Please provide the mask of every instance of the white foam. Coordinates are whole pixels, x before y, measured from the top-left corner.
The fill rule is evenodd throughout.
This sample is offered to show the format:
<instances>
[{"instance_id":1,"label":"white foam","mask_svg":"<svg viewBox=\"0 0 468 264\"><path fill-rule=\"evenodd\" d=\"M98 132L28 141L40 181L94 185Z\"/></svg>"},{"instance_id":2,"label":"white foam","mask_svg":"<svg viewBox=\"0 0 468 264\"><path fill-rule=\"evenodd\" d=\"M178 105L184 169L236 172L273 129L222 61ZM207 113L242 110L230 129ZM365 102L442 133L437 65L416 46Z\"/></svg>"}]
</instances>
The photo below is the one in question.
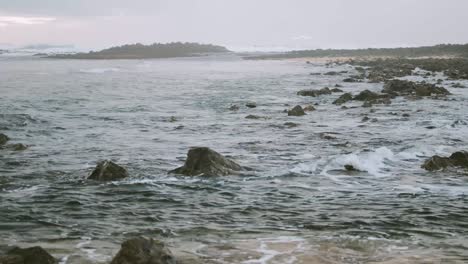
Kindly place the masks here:
<instances>
[{"instance_id":1,"label":"white foam","mask_svg":"<svg viewBox=\"0 0 468 264\"><path fill-rule=\"evenodd\" d=\"M337 157L337 158L330 163L327 167L331 167L331 169L343 169L345 165L351 165L358 170L367 172L372 175L377 176L386 176L386 174L381 170L386 167L385 161L394 159L394 154L391 150L386 147L381 147L372 152L353 153ZM330 168L326 168L325 172Z\"/></svg>"}]
</instances>

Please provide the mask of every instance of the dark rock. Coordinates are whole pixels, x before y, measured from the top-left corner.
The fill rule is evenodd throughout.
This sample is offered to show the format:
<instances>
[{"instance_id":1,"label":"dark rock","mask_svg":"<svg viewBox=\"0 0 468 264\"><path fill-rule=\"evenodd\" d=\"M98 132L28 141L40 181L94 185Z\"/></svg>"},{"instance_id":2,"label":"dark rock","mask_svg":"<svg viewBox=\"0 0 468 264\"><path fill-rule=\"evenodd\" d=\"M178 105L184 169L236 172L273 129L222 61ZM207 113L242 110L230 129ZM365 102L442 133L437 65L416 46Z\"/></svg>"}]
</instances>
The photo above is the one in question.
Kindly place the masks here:
<instances>
[{"instance_id":1,"label":"dark rock","mask_svg":"<svg viewBox=\"0 0 468 264\"><path fill-rule=\"evenodd\" d=\"M6 144L9 140L10 138L4 134L2 133L0 133L0 146Z\"/></svg>"},{"instance_id":2,"label":"dark rock","mask_svg":"<svg viewBox=\"0 0 468 264\"><path fill-rule=\"evenodd\" d=\"M334 93L339 93L343 92L343 90L336 88L331 89L331 92Z\"/></svg>"},{"instance_id":3,"label":"dark rock","mask_svg":"<svg viewBox=\"0 0 468 264\"><path fill-rule=\"evenodd\" d=\"M365 91L362 91L357 95L353 98L353 100L364 101L369 101L378 99L386 97L388 97L388 95L377 94L377 93L367 90L363 90Z\"/></svg>"},{"instance_id":4,"label":"dark rock","mask_svg":"<svg viewBox=\"0 0 468 264\"><path fill-rule=\"evenodd\" d=\"M372 105L374 104L370 101L365 101L362 106L362 107L367 108L374 106Z\"/></svg>"},{"instance_id":5,"label":"dark rock","mask_svg":"<svg viewBox=\"0 0 468 264\"><path fill-rule=\"evenodd\" d=\"M333 104L340 105L352 100L353 99L351 94L350 93L346 93L342 95L337 99L333 102Z\"/></svg>"},{"instance_id":6,"label":"dark rock","mask_svg":"<svg viewBox=\"0 0 468 264\"><path fill-rule=\"evenodd\" d=\"M23 151L27 149L28 147L25 145L21 143L16 143L14 144L8 144L3 147L6 149L8 149L14 151Z\"/></svg>"},{"instance_id":7,"label":"dark rock","mask_svg":"<svg viewBox=\"0 0 468 264\"><path fill-rule=\"evenodd\" d=\"M331 71L323 74L325 75L332 76L339 75L340 73L339 72Z\"/></svg>"},{"instance_id":8,"label":"dark rock","mask_svg":"<svg viewBox=\"0 0 468 264\"><path fill-rule=\"evenodd\" d=\"M339 84L335 84L335 88L342 88L343 86Z\"/></svg>"},{"instance_id":9,"label":"dark rock","mask_svg":"<svg viewBox=\"0 0 468 264\"><path fill-rule=\"evenodd\" d=\"M371 119L367 116L366 116L360 121L365 122L366 122L370 120Z\"/></svg>"},{"instance_id":10,"label":"dark rock","mask_svg":"<svg viewBox=\"0 0 468 264\"><path fill-rule=\"evenodd\" d=\"M417 83L409 81L403 80L390 80L385 83L384 88L382 91L384 93L400 96L412 95L419 96L430 96L434 94L437 95L449 95L450 93L449 91L442 87L437 86L433 84L423 83Z\"/></svg>"},{"instance_id":11,"label":"dark rock","mask_svg":"<svg viewBox=\"0 0 468 264\"><path fill-rule=\"evenodd\" d=\"M36 247L24 248L24 249L16 247L8 251L6 255L0 257L0 263L3 264L55 264L59 262L46 251L42 248L37 246Z\"/></svg>"},{"instance_id":12,"label":"dark rock","mask_svg":"<svg viewBox=\"0 0 468 264\"><path fill-rule=\"evenodd\" d=\"M230 111L236 111L240 109L239 106L235 105L231 105L229 108Z\"/></svg>"},{"instance_id":13,"label":"dark rock","mask_svg":"<svg viewBox=\"0 0 468 264\"><path fill-rule=\"evenodd\" d=\"M106 161L99 162L96 167L87 179L102 181L110 181L119 180L125 178L129 176L127 170L124 168L111 161L106 160Z\"/></svg>"},{"instance_id":14,"label":"dark rock","mask_svg":"<svg viewBox=\"0 0 468 264\"><path fill-rule=\"evenodd\" d=\"M343 82L352 83L356 82L360 82L361 81L355 78L350 78L352 77L343 79Z\"/></svg>"},{"instance_id":15,"label":"dark rock","mask_svg":"<svg viewBox=\"0 0 468 264\"><path fill-rule=\"evenodd\" d=\"M468 152L462 151L461 151L453 153L450 157L441 157L437 155L434 156L425 161L423 165L421 167L429 171L433 171L442 170L451 167L459 167L463 168L468 169Z\"/></svg>"},{"instance_id":16,"label":"dark rock","mask_svg":"<svg viewBox=\"0 0 468 264\"><path fill-rule=\"evenodd\" d=\"M254 115L249 115L244 118L249 119L255 119L253 120L265 119L265 120L269 119L269 117Z\"/></svg>"},{"instance_id":17,"label":"dark rock","mask_svg":"<svg viewBox=\"0 0 468 264\"><path fill-rule=\"evenodd\" d=\"M247 104L246 102L246 107L251 108L256 108L257 106L258 105L254 102L248 102Z\"/></svg>"},{"instance_id":18,"label":"dark rock","mask_svg":"<svg viewBox=\"0 0 468 264\"><path fill-rule=\"evenodd\" d=\"M297 92L297 95L304 96L309 96L316 97L322 95L328 95L332 93L330 89L327 87L326 87L319 90L310 89L308 90L302 90Z\"/></svg>"},{"instance_id":19,"label":"dark rock","mask_svg":"<svg viewBox=\"0 0 468 264\"><path fill-rule=\"evenodd\" d=\"M296 106L290 110L288 112L288 116L301 116L305 115L305 113L303 109L300 105L298 105Z\"/></svg>"},{"instance_id":20,"label":"dark rock","mask_svg":"<svg viewBox=\"0 0 468 264\"><path fill-rule=\"evenodd\" d=\"M110 264L176 264L176 261L170 250L166 247L164 243L155 240L142 237L138 237L136 238L130 239L122 243L120 251L117 254L113 259Z\"/></svg>"},{"instance_id":21,"label":"dark rock","mask_svg":"<svg viewBox=\"0 0 468 264\"><path fill-rule=\"evenodd\" d=\"M283 125L288 128L293 128L299 126L297 123L289 122L285 122Z\"/></svg>"},{"instance_id":22,"label":"dark rock","mask_svg":"<svg viewBox=\"0 0 468 264\"><path fill-rule=\"evenodd\" d=\"M454 85L453 83L451 87L456 88L466 88L466 86L465 86L460 83L454 83Z\"/></svg>"},{"instance_id":23,"label":"dark rock","mask_svg":"<svg viewBox=\"0 0 468 264\"><path fill-rule=\"evenodd\" d=\"M454 121L451 125L451 127L463 126L467 126L468 124L468 123L462 120L458 120Z\"/></svg>"},{"instance_id":24,"label":"dark rock","mask_svg":"<svg viewBox=\"0 0 468 264\"><path fill-rule=\"evenodd\" d=\"M360 171L358 170L352 165L347 164L343 166L345 167L344 168L348 171Z\"/></svg>"},{"instance_id":25,"label":"dark rock","mask_svg":"<svg viewBox=\"0 0 468 264\"><path fill-rule=\"evenodd\" d=\"M226 158L217 152L206 147L194 147L189 150L187 155L187 159L184 166L178 168L170 172L173 173L180 174L188 176L195 176L199 175L208 176L223 176L232 174L236 171L242 170L242 167L233 161Z\"/></svg>"},{"instance_id":26,"label":"dark rock","mask_svg":"<svg viewBox=\"0 0 468 264\"><path fill-rule=\"evenodd\" d=\"M406 113L401 116L403 117L411 117L409 116L411 115Z\"/></svg>"},{"instance_id":27,"label":"dark rock","mask_svg":"<svg viewBox=\"0 0 468 264\"><path fill-rule=\"evenodd\" d=\"M317 110L316 109L314 106L310 105L306 106L302 109L306 112L309 112Z\"/></svg>"}]
</instances>

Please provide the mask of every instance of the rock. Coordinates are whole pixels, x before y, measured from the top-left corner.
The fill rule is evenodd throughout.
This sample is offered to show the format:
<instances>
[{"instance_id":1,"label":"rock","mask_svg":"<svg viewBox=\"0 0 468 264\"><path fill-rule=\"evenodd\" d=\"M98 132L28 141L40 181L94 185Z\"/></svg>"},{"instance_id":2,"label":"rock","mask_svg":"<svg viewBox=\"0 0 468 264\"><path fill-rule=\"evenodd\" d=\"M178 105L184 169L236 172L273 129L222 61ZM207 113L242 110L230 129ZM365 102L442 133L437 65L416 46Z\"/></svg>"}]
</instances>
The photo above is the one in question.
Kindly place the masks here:
<instances>
[{"instance_id":1,"label":"rock","mask_svg":"<svg viewBox=\"0 0 468 264\"><path fill-rule=\"evenodd\" d=\"M6 255L0 257L0 263L3 264L55 264L59 262L46 251L42 248L37 246L36 247L24 248L24 249L16 247L8 251Z\"/></svg>"},{"instance_id":2,"label":"rock","mask_svg":"<svg viewBox=\"0 0 468 264\"><path fill-rule=\"evenodd\" d=\"M242 170L242 167L233 161L226 158L217 152L206 147L194 147L189 150L187 155L187 159L184 166L177 168L169 173L183 174L181 175L192 176L202 175L205 176L224 176L232 174L237 171Z\"/></svg>"},{"instance_id":3,"label":"rock","mask_svg":"<svg viewBox=\"0 0 468 264\"><path fill-rule=\"evenodd\" d=\"M325 75L332 76L339 75L340 73L339 72L331 71L323 74Z\"/></svg>"},{"instance_id":4,"label":"rock","mask_svg":"<svg viewBox=\"0 0 468 264\"><path fill-rule=\"evenodd\" d=\"M367 116L366 116L364 117L363 118L361 121L363 122L366 122L370 120L371 119Z\"/></svg>"},{"instance_id":5,"label":"rock","mask_svg":"<svg viewBox=\"0 0 468 264\"><path fill-rule=\"evenodd\" d=\"M136 238L130 239L122 243L120 250L110 263L111 264L176 264L176 261L170 250L166 247L164 243L155 240L142 237L138 237Z\"/></svg>"},{"instance_id":6,"label":"rock","mask_svg":"<svg viewBox=\"0 0 468 264\"><path fill-rule=\"evenodd\" d=\"M258 105L254 102L248 102L247 104L246 102L246 107L251 108L256 108L257 106Z\"/></svg>"},{"instance_id":7,"label":"rock","mask_svg":"<svg viewBox=\"0 0 468 264\"><path fill-rule=\"evenodd\" d=\"M0 133L0 146L6 144L6 142L8 142L10 138L4 134L2 133Z\"/></svg>"},{"instance_id":8,"label":"rock","mask_svg":"<svg viewBox=\"0 0 468 264\"><path fill-rule=\"evenodd\" d=\"M334 88L330 90L332 93L339 93L343 92L343 90L336 88Z\"/></svg>"},{"instance_id":9,"label":"rock","mask_svg":"<svg viewBox=\"0 0 468 264\"><path fill-rule=\"evenodd\" d=\"M362 91L357 95L353 98L353 100L364 101L369 101L378 99L386 97L388 97L388 95L377 94L377 93L367 90L363 90L365 91Z\"/></svg>"},{"instance_id":10,"label":"rock","mask_svg":"<svg viewBox=\"0 0 468 264\"><path fill-rule=\"evenodd\" d=\"M403 117L410 117L410 114L406 113L401 116Z\"/></svg>"},{"instance_id":11,"label":"rock","mask_svg":"<svg viewBox=\"0 0 468 264\"><path fill-rule=\"evenodd\" d=\"M240 109L239 106L235 105L231 105L229 108L230 111L236 111Z\"/></svg>"},{"instance_id":12,"label":"rock","mask_svg":"<svg viewBox=\"0 0 468 264\"><path fill-rule=\"evenodd\" d=\"M3 147L6 149L8 149L14 151L23 151L27 149L28 147L25 145L21 143L16 143L14 144L8 144Z\"/></svg>"},{"instance_id":13,"label":"rock","mask_svg":"<svg viewBox=\"0 0 468 264\"><path fill-rule=\"evenodd\" d=\"M244 118L249 119L253 119L257 120L260 119L264 119L266 120L270 118L268 117L261 116L255 115L249 115Z\"/></svg>"},{"instance_id":14,"label":"rock","mask_svg":"<svg viewBox=\"0 0 468 264\"><path fill-rule=\"evenodd\" d=\"M306 112L316 111L314 110L316 110L314 106L310 105L306 106L302 109Z\"/></svg>"},{"instance_id":15,"label":"rock","mask_svg":"<svg viewBox=\"0 0 468 264\"><path fill-rule=\"evenodd\" d=\"M93 171L88 178L88 179L101 181L110 181L119 180L125 178L129 176L127 170L124 168L111 161L107 160L105 161L99 162L96 167Z\"/></svg>"},{"instance_id":16,"label":"rock","mask_svg":"<svg viewBox=\"0 0 468 264\"><path fill-rule=\"evenodd\" d=\"M367 108L374 106L372 105L374 104L370 101L365 101L362 106L362 107Z\"/></svg>"},{"instance_id":17,"label":"rock","mask_svg":"<svg viewBox=\"0 0 468 264\"><path fill-rule=\"evenodd\" d=\"M326 87L319 90L310 89L308 90L302 90L297 92L297 95L304 96L308 96L317 97L321 95L328 95L332 93L330 89L327 87Z\"/></svg>"},{"instance_id":18,"label":"rock","mask_svg":"<svg viewBox=\"0 0 468 264\"><path fill-rule=\"evenodd\" d=\"M333 87L338 88L342 88L343 86L339 84L335 84L335 86Z\"/></svg>"},{"instance_id":19,"label":"rock","mask_svg":"<svg viewBox=\"0 0 468 264\"><path fill-rule=\"evenodd\" d=\"M300 105L298 105L296 106L290 110L288 112L288 116L301 116L305 115L305 113L303 109Z\"/></svg>"},{"instance_id":20,"label":"rock","mask_svg":"<svg viewBox=\"0 0 468 264\"><path fill-rule=\"evenodd\" d=\"M352 165L347 164L343 166L345 167L344 168L348 171L360 171L358 170Z\"/></svg>"},{"instance_id":21,"label":"rock","mask_svg":"<svg viewBox=\"0 0 468 264\"><path fill-rule=\"evenodd\" d=\"M385 83L382 93L393 94L391 95L400 96L414 95L417 96L430 96L434 94L437 95L449 95L450 93L449 91L442 87L437 86L433 84L423 83L417 83L409 81L403 80L390 80Z\"/></svg>"},{"instance_id":22,"label":"rock","mask_svg":"<svg viewBox=\"0 0 468 264\"><path fill-rule=\"evenodd\" d=\"M285 122L283 125L288 128L293 128L299 126L297 123L289 122Z\"/></svg>"},{"instance_id":23,"label":"rock","mask_svg":"<svg viewBox=\"0 0 468 264\"><path fill-rule=\"evenodd\" d=\"M463 168L468 169L468 152L462 151L461 151L453 153L450 157L441 157L437 155L434 156L425 161L423 165L421 167L429 171L434 171L441 170L445 169L449 167L459 167Z\"/></svg>"},{"instance_id":24,"label":"rock","mask_svg":"<svg viewBox=\"0 0 468 264\"><path fill-rule=\"evenodd\" d=\"M454 85L453 83L451 87L456 88L466 88L466 86L465 86L460 83L454 83Z\"/></svg>"},{"instance_id":25,"label":"rock","mask_svg":"<svg viewBox=\"0 0 468 264\"><path fill-rule=\"evenodd\" d=\"M360 82L361 81L355 78L350 78L352 77L343 79L343 82L352 83L356 82Z\"/></svg>"},{"instance_id":26,"label":"rock","mask_svg":"<svg viewBox=\"0 0 468 264\"><path fill-rule=\"evenodd\" d=\"M171 116L168 121L171 122L176 122L177 120L177 118L175 116Z\"/></svg>"},{"instance_id":27,"label":"rock","mask_svg":"<svg viewBox=\"0 0 468 264\"><path fill-rule=\"evenodd\" d=\"M342 95L337 99L333 102L333 104L340 105L352 100L353 99L351 94L350 93L346 93Z\"/></svg>"}]
</instances>

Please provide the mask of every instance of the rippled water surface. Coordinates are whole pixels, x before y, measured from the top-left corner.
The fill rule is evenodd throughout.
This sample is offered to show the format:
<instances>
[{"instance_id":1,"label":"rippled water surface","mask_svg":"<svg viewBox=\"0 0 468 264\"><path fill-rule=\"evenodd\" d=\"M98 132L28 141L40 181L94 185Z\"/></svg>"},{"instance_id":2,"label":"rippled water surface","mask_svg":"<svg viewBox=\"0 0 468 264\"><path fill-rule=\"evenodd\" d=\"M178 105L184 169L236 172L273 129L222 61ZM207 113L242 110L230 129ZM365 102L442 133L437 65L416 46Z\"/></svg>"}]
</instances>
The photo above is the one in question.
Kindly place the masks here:
<instances>
[{"instance_id":1,"label":"rippled water surface","mask_svg":"<svg viewBox=\"0 0 468 264\"><path fill-rule=\"evenodd\" d=\"M0 149L0 248L10 245L42 245L65 263L105 263L114 255L125 238L143 234L164 240L180 257L204 259L203 263L464 263L468 261L468 177L465 172L426 172L419 167L428 156L449 154L458 150L467 150L468 120L468 89L451 88L448 79L442 84L454 94L446 99L412 100L397 97L390 106L361 107L361 103L348 103L348 110L331 104L341 93L313 98L297 96L297 90L342 84L345 92L356 93L365 89L380 91L383 84L357 83L341 83L342 79L356 73L350 65L328 67L324 63L308 64L298 61L247 61L228 56L184 59L123 61L77 61L30 58L0 58L0 131L10 136L11 142L29 144L29 150L18 152ZM189 146L208 146L254 170L237 176L204 178L169 175L168 171L182 165ZM84 180L96 163L104 159L111 159L128 168L131 178L119 182L99 183ZM289 117L282 111L297 105L315 104L317 110L301 117ZM310 75L331 70L349 72L338 76ZM342 168L347 163L362 171L350 173ZM249 101L255 101L259 107L251 109L244 106ZM244 118L250 114L268 118L255 120ZM233 103L241 107L237 112L228 110ZM287 127L286 122L298 123L296 127ZM362 122L364 115L371 121ZM434 81L439 75L426 80Z\"/></svg>"}]
</instances>

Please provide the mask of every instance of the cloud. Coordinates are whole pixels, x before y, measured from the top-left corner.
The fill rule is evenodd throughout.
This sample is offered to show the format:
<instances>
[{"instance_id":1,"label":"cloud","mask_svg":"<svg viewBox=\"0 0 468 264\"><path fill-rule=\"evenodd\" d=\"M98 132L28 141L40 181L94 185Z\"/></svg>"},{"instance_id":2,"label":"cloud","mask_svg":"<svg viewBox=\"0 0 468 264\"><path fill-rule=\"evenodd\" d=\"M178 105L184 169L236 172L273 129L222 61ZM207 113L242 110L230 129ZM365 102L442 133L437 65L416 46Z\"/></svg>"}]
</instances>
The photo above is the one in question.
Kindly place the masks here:
<instances>
[{"instance_id":1,"label":"cloud","mask_svg":"<svg viewBox=\"0 0 468 264\"><path fill-rule=\"evenodd\" d=\"M0 27L4 27L10 25L36 25L43 24L55 21L56 19L57 18L49 17L32 17L12 16L0 16Z\"/></svg>"}]
</instances>

